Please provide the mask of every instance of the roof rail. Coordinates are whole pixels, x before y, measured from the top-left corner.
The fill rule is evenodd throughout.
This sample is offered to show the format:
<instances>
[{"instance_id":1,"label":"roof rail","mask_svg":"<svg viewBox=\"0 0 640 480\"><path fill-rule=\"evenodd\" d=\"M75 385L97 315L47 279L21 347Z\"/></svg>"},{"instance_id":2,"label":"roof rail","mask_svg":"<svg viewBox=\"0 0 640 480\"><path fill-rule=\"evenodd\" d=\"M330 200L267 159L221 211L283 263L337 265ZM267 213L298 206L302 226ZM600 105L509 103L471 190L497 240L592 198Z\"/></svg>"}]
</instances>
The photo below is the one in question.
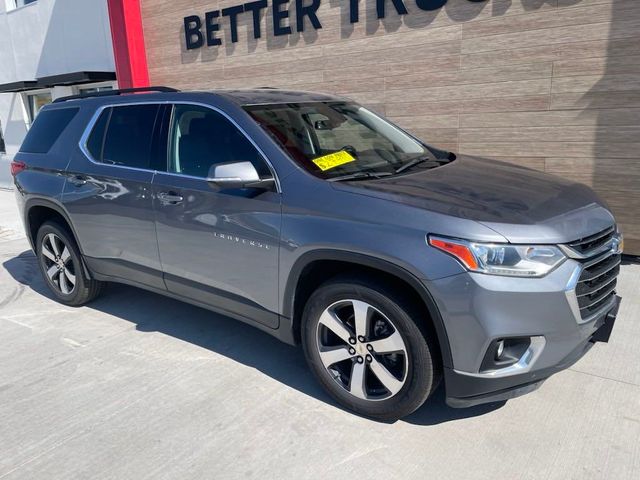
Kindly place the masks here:
<instances>
[{"instance_id":1,"label":"roof rail","mask_svg":"<svg viewBox=\"0 0 640 480\"><path fill-rule=\"evenodd\" d=\"M52 102L54 103L58 103L70 100L108 96L114 96L131 93L154 92L164 92L162 93L178 92L179 90L173 88L161 86L151 86L149 87L145 87L109 90L97 92L60 97Z\"/></svg>"}]
</instances>

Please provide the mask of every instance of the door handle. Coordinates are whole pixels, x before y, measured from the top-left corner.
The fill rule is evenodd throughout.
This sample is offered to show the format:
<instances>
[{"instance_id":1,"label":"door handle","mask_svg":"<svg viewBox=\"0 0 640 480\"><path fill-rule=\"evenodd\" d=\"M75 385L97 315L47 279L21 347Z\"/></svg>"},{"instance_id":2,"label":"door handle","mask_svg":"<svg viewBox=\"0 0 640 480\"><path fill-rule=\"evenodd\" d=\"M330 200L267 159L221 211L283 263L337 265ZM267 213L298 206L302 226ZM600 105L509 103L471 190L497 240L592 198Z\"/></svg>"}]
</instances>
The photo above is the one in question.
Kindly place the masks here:
<instances>
[{"instance_id":1,"label":"door handle","mask_svg":"<svg viewBox=\"0 0 640 480\"><path fill-rule=\"evenodd\" d=\"M69 180L70 183L77 187L79 187L86 184L88 179L84 176L80 175L73 175Z\"/></svg>"},{"instance_id":2,"label":"door handle","mask_svg":"<svg viewBox=\"0 0 640 480\"><path fill-rule=\"evenodd\" d=\"M169 204L173 204L173 205L181 203L183 201L183 197L174 193L175 192L162 192L157 195L157 197L162 203Z\"/></svg>"}]
</instances>

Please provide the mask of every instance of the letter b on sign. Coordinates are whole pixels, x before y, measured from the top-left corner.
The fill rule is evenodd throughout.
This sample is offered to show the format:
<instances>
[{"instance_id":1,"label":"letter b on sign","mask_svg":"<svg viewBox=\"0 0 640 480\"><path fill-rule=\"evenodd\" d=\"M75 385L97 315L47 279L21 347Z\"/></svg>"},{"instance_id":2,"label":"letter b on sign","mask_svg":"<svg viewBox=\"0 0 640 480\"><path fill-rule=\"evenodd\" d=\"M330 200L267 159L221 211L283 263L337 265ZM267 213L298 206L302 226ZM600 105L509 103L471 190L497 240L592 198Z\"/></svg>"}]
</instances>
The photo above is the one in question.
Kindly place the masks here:
<instances>
[{"instance_id":1,"label":"letter b on sign","mask_svg":"<svg viewBox=\"0 0 640 480\"><path fill-rule=\"evenodd\" d=\"M187 49L194 49L202 47L204 43L204 39L203 35L201 31L202 23L200 19L197 15L190 16L184 17L184 26L186 46Z\"/></svg>"}]
</instances>

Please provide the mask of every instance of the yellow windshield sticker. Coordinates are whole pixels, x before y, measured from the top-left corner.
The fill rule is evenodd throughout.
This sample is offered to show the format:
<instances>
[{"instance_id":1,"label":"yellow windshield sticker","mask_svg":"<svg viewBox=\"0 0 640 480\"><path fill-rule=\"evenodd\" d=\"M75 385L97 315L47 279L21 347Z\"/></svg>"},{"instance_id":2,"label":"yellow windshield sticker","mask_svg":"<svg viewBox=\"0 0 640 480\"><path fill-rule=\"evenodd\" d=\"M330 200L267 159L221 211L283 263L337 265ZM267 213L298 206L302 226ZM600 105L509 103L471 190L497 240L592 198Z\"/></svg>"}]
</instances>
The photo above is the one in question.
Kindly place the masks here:
<instances>
[{"instance_id":1,"label":"yellow windshield sticker","mask_svg":"<svg viewBox=\"0 0 640 480\"><path fill-rule=\"evenodd\" d=\"M342 151L337 152L319 157L312 160L314 164L315 164L323 171L331 169L341 165L355 161L355 158L346 151L342 150Z\"/></svg>"}]
</instances>

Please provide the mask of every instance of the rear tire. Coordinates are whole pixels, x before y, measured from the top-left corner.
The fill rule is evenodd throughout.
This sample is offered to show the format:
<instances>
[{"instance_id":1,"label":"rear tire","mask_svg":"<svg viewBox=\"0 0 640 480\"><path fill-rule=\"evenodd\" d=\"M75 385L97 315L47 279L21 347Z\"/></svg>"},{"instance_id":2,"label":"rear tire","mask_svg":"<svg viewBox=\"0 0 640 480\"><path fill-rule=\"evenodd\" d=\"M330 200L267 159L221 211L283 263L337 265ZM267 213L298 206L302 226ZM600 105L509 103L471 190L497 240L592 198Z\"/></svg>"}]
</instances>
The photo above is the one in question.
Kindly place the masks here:
<instances>
[{"instance_id":1,"label":"rear tire","mask_svg":"<svg viewBox=\"0 0 640 480\"><path fill-rule=\"evenodd\" d=\"M302 321L302 343L306 359L314 375L334 399L345 407L362 415L384 421L394 421L411 413L422 405L439 383L442 370L435 335L424 326L426 314L400 292L385 284L360 277L341 276L326 282L313 293L305 306Z\"/></svg>"},{"instance_id":2,"label":"rear tire","mask_svg":"<svg viewBox=\"0 0 640 480\"><path fill-rule=\"evenodd\" d=\"M85 272L81 254L73 237L66 228L53 221L47 221L39 228L36 239L36 252L38 260L38 264L46 284L59 302L69 306L81 306L93 300L102 292L105 283L89 278Z\"/></svg>"}]
</instances>

